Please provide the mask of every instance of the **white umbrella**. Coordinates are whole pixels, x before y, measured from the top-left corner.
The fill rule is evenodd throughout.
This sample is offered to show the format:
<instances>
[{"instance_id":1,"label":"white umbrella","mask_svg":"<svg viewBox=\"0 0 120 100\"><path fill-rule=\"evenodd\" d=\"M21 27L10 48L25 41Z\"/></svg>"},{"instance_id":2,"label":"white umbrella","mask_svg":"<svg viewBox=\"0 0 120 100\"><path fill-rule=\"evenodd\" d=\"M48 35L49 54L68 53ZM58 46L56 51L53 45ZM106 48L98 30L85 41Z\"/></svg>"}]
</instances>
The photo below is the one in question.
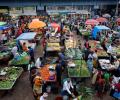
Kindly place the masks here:
<instances>
[{"instance_id":1,"label":"white umbrella","mask_svg":"<svg viewBox=\"0 0 120 100\"><path fill-rule=\"evenodd\" d=\"M103 17L110 18L112 16L109 14L104 14Z\"/></svg>"}]
</instances>

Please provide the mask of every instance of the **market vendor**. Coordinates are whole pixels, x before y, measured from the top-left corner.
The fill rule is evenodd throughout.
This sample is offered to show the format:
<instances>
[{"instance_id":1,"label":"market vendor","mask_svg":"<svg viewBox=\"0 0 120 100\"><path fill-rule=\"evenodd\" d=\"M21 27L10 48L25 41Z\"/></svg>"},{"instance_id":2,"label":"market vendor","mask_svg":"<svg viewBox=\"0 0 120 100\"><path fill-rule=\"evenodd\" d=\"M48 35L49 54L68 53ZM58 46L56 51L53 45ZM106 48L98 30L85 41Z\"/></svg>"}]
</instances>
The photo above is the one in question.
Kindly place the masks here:
<instances>
[{"instance_id":1,"label":"market vendor","mask_svg":"<svg viewBox=\"0 0 120 100\"><path fill-rule=\"evenodd\" d=\"M42 61L42 57L41 57L37 58L37 59L35 63L35 67L40 68L41 66Z\"/></svg>"},{"instance_id":2,"label":"market vendor","mask_svg":"<svg viewBox=\"0 0 120 100\"><path fill-rule=\"evenodd\" d=\"M24 52L28 52L28 46L27 48L25 41L22 46L22 49Z\"/></svg>"},{"instance_id":3,"label":"market vendor","mask_svg":"<svg viewBox=\"0 0 120 100\"><path fill-rule=\"evenodd\" d=\"M40 75L37 75L34 80L33 91L34 95L36 99L39 98L39 97L42 93L42 83L43 83L42 79Z\"/></svg>"},{"instance_id":4,"label":"market vendor","mask_svg":"<svg viewBox=\"0 0 120 100\"><path fill-rule=\"evenodd\" d=\"M97 62L98 58L97 54L97 50L95 50L93 54L93 67L96 68L97 66Z\"/></svg>"},{"instance_id":5,"label":"market vendor","mask_svg":"<svg viewBox=\"0 0 120 100\"><path fill-rule=\"evenodd\" d=\"M71 90L72 89L73 91L73 86L70 78L68 78L68 79L64 81L63 86L62 94L63 96L67 95L68 97L73 96L71 97L75 97Z\"/></svg>"}]
</instances>

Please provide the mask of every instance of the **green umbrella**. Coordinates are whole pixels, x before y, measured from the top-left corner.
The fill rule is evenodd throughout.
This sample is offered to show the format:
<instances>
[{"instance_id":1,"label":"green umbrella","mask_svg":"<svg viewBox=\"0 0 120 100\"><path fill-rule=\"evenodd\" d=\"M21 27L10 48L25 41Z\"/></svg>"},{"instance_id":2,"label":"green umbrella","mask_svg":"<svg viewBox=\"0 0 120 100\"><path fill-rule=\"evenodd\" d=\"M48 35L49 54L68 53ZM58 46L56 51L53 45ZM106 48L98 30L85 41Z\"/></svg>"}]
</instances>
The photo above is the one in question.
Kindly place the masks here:
<instances>
[{"instance_id":1,"label":"green umbrella","mask_svg":"<svg viewBox=\"0 0 120 100\"><path fill-rule=\"evenodd\" d=\"M0 26L2 26L6 24L6 22L0 22Z\"/></svg>"}]
</instances>

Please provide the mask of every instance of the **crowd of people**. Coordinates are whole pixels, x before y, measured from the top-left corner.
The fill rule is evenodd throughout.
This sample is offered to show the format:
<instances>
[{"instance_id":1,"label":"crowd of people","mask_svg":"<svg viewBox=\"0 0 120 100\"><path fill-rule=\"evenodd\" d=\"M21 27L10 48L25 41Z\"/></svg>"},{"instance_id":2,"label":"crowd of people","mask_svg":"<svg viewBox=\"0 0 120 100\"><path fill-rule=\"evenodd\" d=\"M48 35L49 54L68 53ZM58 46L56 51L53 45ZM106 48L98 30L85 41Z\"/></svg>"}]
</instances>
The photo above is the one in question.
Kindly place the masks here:
<instances>
[{"instance_id":1,"label":"crowd of people","mask_svg":"<svg viewBox=\"0 0 120 100\"><path fill-rule=\"evenodd\" d=\"M57 98L56 96L56 100L71 100L68 98L74 98L77 96L74 92L74 87L72 83L71 78L67 77L64 80L62 79L63 71L64 73L67 67L67 63L65 59L64 48L65 50L65 40L66 38L64 28L65 26L69 26L70 31L76 31L76 35L81 35L78 29L82 28L82 29L86 27L85 23L86 19L82 19L78 18L75 19L69 16L68 17L68 18L63 21L59 20L57 20L57 17L55 18L46 17L42 19L38 16L30 17L32 16L20 16L16 21L13 25L12 21L8 22L12 24L11 28L2 32L2 34L0 38L0 43L5 44L5 43L14 39L21 35L23 33L30 32L34 31L28 28L28 24L32 21L33 18L40 18L38 19L44 21L45 21L47 25L45 28L40 30L43 34L42 33L42 38L40 42L41 48L43 48L43 53L42 57L41 55L37 58L35 58L35 50L31 47L27 47L26 42L22 44L20 44L21 48L21 50L19 50L18 46L17 45L12 48L11 53L12 53L14 58L17 59L17 55L18 57L20 51L27 52L30 56L30 62L28 66L29 76L31 84L32 90L33 88L33 93L36 100L47 100L50 90L46 81L42 79L41 74L39 71L45 65L45 61L47 57L47 53L46 49L47 41L52 36L52 32L58 33L55 36L60 39L60 45L63 47L63 51L59 52L57 57L55 69L51 69L56 71L57 87L58 85L57 89L61 89L62 86L61 99L57 99L58 97ZM96 40L101 41L101 44L104 49L109 55L110 62L115 66L111 68L113 69L105 70L101 70L98 61L99 58L97 54L98 50L93 51L91 45L90 47L89 40L91 39L91 35L87 37L83 37L81 36L83 39L82 44L80 48L84 49L84 53L83 58L86 61L88 70L89 70L91 79L92 79L92 86L93 86L97 96L101 98L103 98L110 90L110 96L115 97L119 97L120 99L120 63L117 58L115 54L113 57L112 53L114 52L113 47L115 40L113 37L113 31L108 31L107 33L103 31L104 32L99 32ZM105 25L109 27L113 30L119 31L119 25L116 24L114 20L116 19L112 18L108 18L109 21L105 23L100 23L101 25ZM59 23L61 27L58 30L49 28L49 23L54 22L56 18L56 23ZM91 34L94 26L92 26L89 32L91 32L88 34ZM110 41L110 45L107 48L106 44ZM101 35L106 34L103 36ZM55 86L54 89L56 89Z\"/></svg>"}]
</instances>

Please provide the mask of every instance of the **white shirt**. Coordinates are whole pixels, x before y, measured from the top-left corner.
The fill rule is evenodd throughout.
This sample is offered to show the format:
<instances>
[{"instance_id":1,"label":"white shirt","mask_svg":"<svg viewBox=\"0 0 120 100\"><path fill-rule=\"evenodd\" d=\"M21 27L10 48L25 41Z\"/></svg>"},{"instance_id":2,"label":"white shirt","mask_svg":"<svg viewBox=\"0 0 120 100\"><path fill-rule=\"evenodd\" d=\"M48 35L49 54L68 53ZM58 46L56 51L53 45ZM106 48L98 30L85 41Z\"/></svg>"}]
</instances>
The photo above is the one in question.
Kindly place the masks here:
<instances>
[{"instance_id":1,"label":"white shirt","mask_svg":"<svg viewBox=\"0 0 120 100\"><path fill-rule=\"evenodd\" d=\"M98 57L96 53L93 53L93 58L97 59Z\"/></svg>"},{"instance_id":2,"label":"white shirt","mask_svg":"<svg viewBox=\"0 0 120 100\"><path fill-rule=\"evenodd\" d=\"M41 95L40 100L47 100L45 99L44 99L43 95L42 97Z\"/></svg>"},{"instance_id":3,"label":"white shirt","mask_svg":"<svg viewBox=\"0 0 120 100\"><path fill-rule=\"evenodd\" d=\"M15 56L18 50L17 46L14 46L11 51L14 56Z\"/></svg>"},{"instance_id":4,"label":"white shirt","mask_svg":"<svg viewBox=\"0 0 120 100\"><path fill-rule=\"evenodd\" d=\"M119 82L120 78L120 77L117 77L113 76L112 84L117 84Z\"/></svg>"},{"instance_id":5,"label":"white shirt","mask_svg":"<svg viewBox=\"0 0 120 100\"><path fill-rule=\"evenodd\" d=\"M40 58L37 58L36 63L35 61L35 66L38 68L40 68L41 64Z\"/></svg>"},{"instance_id":6,"label":"white shirt","mask_svg":"<svg viewBox=\"0 0 120 100\"><path fill-rule=\"evenodd\" d=\"M66 90L70 95L71 93L70 88L74 88L73 87L71 80L68 84L68 81L65 81L63 85L63 91Z\"/></svg>"},{"instance_id":7,"label":"white shirt","mask_svg":"<svg viewBox=\"0 0 120 100\"><path fill-rule=\"evenodd\" d=\"M118 60L114 62L115 68L116 70L118 68L120 64Z\"/></svg>"},{"instance_id":8,"label":"white shirt","mask_svg":"<svg viewBox=\"0 0 120 100\"><path fill-rule=\"evenodd\" d=\"M107 52L110 53L114 52L113 51L113 47L110 45L108 48Z\"/></svg>"}]
</instances>

